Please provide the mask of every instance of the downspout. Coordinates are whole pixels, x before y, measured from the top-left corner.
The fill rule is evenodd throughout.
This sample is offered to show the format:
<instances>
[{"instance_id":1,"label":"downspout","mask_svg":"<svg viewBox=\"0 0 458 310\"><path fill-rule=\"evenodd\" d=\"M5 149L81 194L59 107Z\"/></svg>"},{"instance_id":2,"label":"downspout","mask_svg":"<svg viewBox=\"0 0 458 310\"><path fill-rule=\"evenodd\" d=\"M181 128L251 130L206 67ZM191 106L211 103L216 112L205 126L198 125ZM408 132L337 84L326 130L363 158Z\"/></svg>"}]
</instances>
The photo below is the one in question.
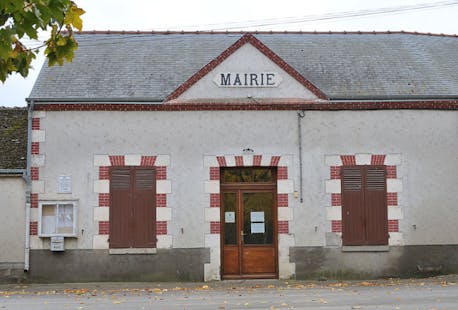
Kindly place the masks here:
<instances>
[{"instance_id":1,"label":"downspout","mask_svg":"<svg viewBox=\"0 0 458 310\"><path fill-rule=\"evenodd\" d=\"M298 123L298 138L299 158L299 171L300 177L299 175L300 181L299 179L300 186L299 190L300 196L300 203L303 203L303 171L302 150L302 132L301 119L305 117L305 111L302 110L297 113L298 119L297 117Z\"/></svg>"},{"instance_id":2,"label":"downspout","mask_svg":"<svg viewBox=\"0 0 458 310\"><path fill-rule=\"evenodd\" d=\"M30 218L31 196L31 152L32 140L31 142L32 134L32 121L34 104L34 100L31 100L28 106L28 116L27 139L27 164L25 176L26 186L26 194L25 215L25 242L24 265L24 271L27 272L29 271L30 249Z\"/></svg>"}]
</instances>

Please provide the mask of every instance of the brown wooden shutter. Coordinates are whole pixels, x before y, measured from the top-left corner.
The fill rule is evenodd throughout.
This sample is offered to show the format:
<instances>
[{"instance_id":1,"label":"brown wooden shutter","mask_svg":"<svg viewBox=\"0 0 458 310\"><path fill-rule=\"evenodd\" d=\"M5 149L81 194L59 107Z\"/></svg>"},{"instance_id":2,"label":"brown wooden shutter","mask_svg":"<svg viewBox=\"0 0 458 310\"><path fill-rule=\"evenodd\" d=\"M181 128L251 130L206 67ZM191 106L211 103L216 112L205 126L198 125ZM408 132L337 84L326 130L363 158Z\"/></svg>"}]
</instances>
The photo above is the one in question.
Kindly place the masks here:
<instances>
[{"instance_id":1,"label":"brown wooden shutter","mask_svg":"<svg viewBox=\"0 0 458 310\"><path fill-rule=\"evenodd\" d=\"M386 197L386 174L384 166L353 166L349 167L342 167L342 235L343 245L384 245L388 244L388 227Z\"/></svg>"},{"instance_id":2,"label":"brown wooden shutter","mask_svg":"<svg viewBox=\"0 0 458 310\"><path fill-rule=\"evenodd\" d=\"M362 167L342 167L342 235L343 245L359 245L364 243L364 199L363 192Z\"/></svg>"},{"instance_id":3,"label":"brown wooden shutter","mask_svg":"<svg viewBox=\"0 0 458 310\"><path fill-rule=\"evenodd\" d=\"M148 247L155 247L156 243L155 228L156 217L155 200L155 171L152 169L137 169L135 172L134 199L134 205L133 215L135 224L133 228L133 247L147 248Z\"/></svg>"},{"instance_id":4,"label":"brown wooden shutter","mask_svg":"<svg viewBox=\"0 0 458 310\"><path fill-rule=\"evenodd\" d=\"M370 166L366 167L365 186L365 200L366 222L366 243L373 245L384 245L388 244L388 226L386 198L386 184L385 169L383 166L373 167Z\"/></svg>"},{"instance_id":5,"label":"brown wooden shutter","mask_svg":"<svg viewBox=\"0 0 458 310\"><path fill-rule=\"evenodd\" d=\"M130 247L130 240L131 240L129 227L131 204L131 183L130 168L117 168L111 170L110 189L110 231L109 240L110 248L125 248Z\"/></svg>"},{"instance_id":6,"label":"brown wooden shutter","mask_svg":"<svg viewBox=\"0 0 458 310\"><path fill-rule=\"evenodd\" d=\"M156 214L155 206L156 188L155 170L150 168L132 167L122 167L111 169L110 188L110 248L128 248L132 247L143 248L156 246L156 236L155 232Z\"/></svg>"}]
</instances>

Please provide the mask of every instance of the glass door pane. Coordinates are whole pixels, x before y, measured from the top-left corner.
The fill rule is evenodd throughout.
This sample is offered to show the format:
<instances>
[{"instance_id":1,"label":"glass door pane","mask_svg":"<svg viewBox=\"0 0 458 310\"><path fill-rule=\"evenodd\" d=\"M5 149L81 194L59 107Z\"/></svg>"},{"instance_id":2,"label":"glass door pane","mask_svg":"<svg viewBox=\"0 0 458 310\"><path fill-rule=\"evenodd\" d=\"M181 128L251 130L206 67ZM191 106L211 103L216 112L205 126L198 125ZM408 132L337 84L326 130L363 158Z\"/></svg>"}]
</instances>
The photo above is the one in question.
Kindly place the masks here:
<instances>
[{"instance_id":1,"label":"glass door pane","mask_svg":"<svg viewBox=\"0 0 458 310\"><path fill-rule=\"evenodd\" d=\"M243 193L243 215L244 221L243 226L244 244L273 244L273 192L256 192L246 193Z\"/></svg>"},{"instance_id":2,"label":"glass door pane","mask_svg":"<svg viewBox=\"0 0 458 310\"><path fill-rule=\"evenodd\" d=\"M224 214L223 218L224 226L224 244L229 245L237 245L237 234L236 215L237 217L236 210L237 198L236 193L223 193L223 202Z\"/></svg>"}]
</instances>

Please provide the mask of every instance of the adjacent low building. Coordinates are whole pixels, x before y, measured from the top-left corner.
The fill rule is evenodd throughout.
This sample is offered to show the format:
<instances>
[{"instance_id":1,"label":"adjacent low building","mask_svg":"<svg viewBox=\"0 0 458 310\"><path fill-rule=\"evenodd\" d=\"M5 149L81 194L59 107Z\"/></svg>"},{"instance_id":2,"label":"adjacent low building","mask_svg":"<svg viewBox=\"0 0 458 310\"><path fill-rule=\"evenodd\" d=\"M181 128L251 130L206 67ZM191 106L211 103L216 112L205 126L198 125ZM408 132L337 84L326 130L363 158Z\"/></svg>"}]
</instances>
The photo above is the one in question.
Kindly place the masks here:
<instances>
[{"instance_id":1,"label":"adjacent low building","mask_svg":"<svg viewBox=\"0 0 458 310\"><path fill-rule=\"evenodd\" d=\"M381 277L458 271L458 206L456 201L458 178L458 38L454 36L410 33L204 33L85 32L76 35L79 46L72 63L53 67L44 66L27 101L33 113L31 135L30 279L39 281L210 280L249 278Z\"/></svg>"},{"instance_id":2,"label":"adjacent low building","mask_svg":"<svg viewBox=\"0 0 458 310\"><path fill-rule=\"evenodd\" d=\"M0 209L1 213L0 222L0 282L20 281L24 279L26 226L26 184L27 130L27 108L8 108L0 107Z\"/></svg>"}]
</instances>

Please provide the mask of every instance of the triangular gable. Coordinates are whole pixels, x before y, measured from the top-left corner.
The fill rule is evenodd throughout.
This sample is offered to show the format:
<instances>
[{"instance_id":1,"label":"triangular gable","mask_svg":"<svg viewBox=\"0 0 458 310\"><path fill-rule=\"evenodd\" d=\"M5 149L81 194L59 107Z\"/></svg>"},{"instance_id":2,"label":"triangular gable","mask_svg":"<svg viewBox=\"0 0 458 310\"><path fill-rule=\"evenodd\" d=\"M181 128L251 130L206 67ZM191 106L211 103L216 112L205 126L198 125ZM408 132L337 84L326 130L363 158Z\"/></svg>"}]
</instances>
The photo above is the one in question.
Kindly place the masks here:
<instances>
[{"instance_id":1,"label":"triangular gable","mask_svg":"<svg viewBox=\"0 0 458 310\"><path fill-rule=\"evenodd\" d=\"M166 101L170 101L175 99L179 99L180 96L200 81L221 64L233 55L248 43L258 52L259 52L272 62L280 70L284 71L288 77L292 79L296 82L305 87L305 89L315 96L320 99L327 99L326 95L285 61L260 41L251 34L245 34L238 40L213 60L202 68L196 73L176 89L167 97ZM267 77L266 75L259 74L258 79L259 83L266 81Z\"/></svg>"}]
</instances>

